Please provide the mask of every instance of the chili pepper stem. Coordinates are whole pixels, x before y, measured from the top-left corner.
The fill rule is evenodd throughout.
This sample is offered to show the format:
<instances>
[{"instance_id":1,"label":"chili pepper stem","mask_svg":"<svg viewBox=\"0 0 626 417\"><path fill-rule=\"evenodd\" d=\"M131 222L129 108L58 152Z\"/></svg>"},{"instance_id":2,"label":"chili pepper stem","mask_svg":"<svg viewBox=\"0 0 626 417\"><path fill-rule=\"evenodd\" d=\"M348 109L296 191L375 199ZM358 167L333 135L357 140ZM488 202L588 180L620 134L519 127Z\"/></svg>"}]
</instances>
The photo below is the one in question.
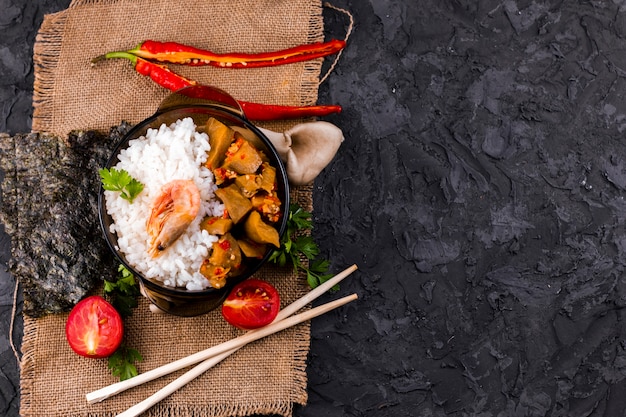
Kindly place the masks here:
<instances>
[{"instance_id":1,"label":"chili pepper stem","mask_svg":"<svg viewBox=\"0 0 626 417\"><path fill-rule=\"evenodd\" d=\"M118 58L127 59L131 61L135 66L137 62L137 56L136 56L128 51L113 51L96 57L91 60L91 65L94 66L99 62L108 59Z\"/></svg>"}]
</instances>

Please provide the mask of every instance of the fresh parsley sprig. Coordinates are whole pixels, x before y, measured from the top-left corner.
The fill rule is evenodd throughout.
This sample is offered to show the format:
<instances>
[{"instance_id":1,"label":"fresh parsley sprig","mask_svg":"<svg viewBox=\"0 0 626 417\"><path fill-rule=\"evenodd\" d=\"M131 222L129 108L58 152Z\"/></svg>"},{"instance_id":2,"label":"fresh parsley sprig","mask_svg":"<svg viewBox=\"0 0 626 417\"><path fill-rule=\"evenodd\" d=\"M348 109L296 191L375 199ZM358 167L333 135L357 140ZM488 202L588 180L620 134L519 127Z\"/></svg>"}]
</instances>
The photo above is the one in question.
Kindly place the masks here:
<instances>
[{"instance_id":1,"label":"fresh parsley sprig","mask_svg":"<svg viewBox=\"0 0 626 417\"><path fill-rule=\"evenodd\" d=\"M124 319L132 314L132 309L138 306L138 302L137 298L140 294L139 287L133 274L126 268L120 264L118 268L118 279L114 282L104 280L104 292L110 302Z\"/></svg>"},{"instance_id":2,"label":"fresh parsley sprig","mask_svg":"<svg viewBox=\"0 0 626 417\"><path fill-rule=\"evenodd\" d=\"M305 271L307 281L310 287L314 288L331 278L334 275L328 273L330 265L329 260L318 259L320 251L318 246L310 235L306 235L302 232L313 229L312 215L296 203L290 204L287 223L287 228L281 240L281 246L270 255L269 261L281 266L291 264L296 272L300 270ZM302 261L303 257L310 261L308 268Z\"/></svg>"},{"instance_id":3,"label":"fresh parsley sprig","mask_svg":"<svg viewBox=\"0 0 626 417\"><path fill-rule=\"evenodd\" d=\"M134 275L122 265L118 266L118 279L114 282L104 280L104 294L124 320L132 314L133 310L138 304L138 298L140 291ZM108 367L114 376L118 376L121 381L139 375L135 363L144 360L138 350L129 347L124 343L108 358Z\"/></svg>"},{"instance_id":4,"label":"fresh parsley sprig","mask_svg":"<svg viewBox=\"0 0 626 417\"><path fill-rule=\"evenodd\" d=\"M130 348L123 343L108 359L108 367L111 371L112 375L120 378L120 381L126 380L138 375L138 373L134 363L138 361L143 361L142 357L136 349Z\"/></svg>"},{"instance_id":5,"label":"fresh parsley sprig","mask_svg":"<svg viewBox=\"0 0 626 417\"><path fill-rule=\"evenodd\" d=\"M108 191L121 192L121 197L132 203L135 197L143 190L144 186L142 183L135 179L124 169L119 170L115 168L108 169L104 168L99 170L99 172L102 182L103 188Z\"/></svg>"}]
</instances>

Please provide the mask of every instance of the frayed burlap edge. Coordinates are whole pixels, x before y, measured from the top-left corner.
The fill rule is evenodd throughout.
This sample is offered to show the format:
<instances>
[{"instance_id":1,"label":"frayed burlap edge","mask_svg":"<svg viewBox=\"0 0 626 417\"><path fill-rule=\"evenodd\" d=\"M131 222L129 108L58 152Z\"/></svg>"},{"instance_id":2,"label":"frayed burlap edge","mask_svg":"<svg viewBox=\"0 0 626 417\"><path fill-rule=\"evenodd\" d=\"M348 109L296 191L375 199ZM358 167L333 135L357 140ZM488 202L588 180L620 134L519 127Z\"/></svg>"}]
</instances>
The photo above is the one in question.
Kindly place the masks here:
<instances>
[{"instance_id":1,"label":"frayed burlap edge","mask_svg":"<svg viewBox=\"0 0 626 417\"><path fill-rule=\"evenodd\" d=\"M22 354L20 365L20 415L24 416L31 415L31 407L32 405L30 400L35 376L35 350L37 346L37 320L31 317L24 315L23 319L24 323L24 331L21 348Z\"/></svg>"},{"instance_id":2,"label":"frayed burlap edge","mask_svg":"<svg viewBox=\"0 0 626 417\"><path fill-rule=\"evenodd\" d=\"M63 31L67 17L67 13L63 12L59 12L54 14L46 16L38 32L34 46L33 62L34 66L33 105L33 127L32 131L50 131L44 128L52 123L52 115L49 109L53 101L54 85L54 70L58 64L60 55ZM36 129L35 126L41 126L45 129Z\"/></svg>"}]
</instances>

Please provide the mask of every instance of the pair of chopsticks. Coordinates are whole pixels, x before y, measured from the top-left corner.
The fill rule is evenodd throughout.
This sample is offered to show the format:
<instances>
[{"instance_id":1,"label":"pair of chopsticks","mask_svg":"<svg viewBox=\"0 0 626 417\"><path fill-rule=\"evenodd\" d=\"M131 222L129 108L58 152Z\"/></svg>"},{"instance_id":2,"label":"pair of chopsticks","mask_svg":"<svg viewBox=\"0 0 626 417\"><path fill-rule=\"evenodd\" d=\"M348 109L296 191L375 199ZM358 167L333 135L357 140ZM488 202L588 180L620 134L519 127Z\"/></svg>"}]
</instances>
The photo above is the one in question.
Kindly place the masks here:
<instances>
[{"instance_id":1,"label":"pair of chopsticks","mask_svg":"<svg viewBox=\"0 0 626 417\"><path fill-rule=\"evenodd\" d=\"M318 316L357 299L357 295L353 294L311 309L302 313L293 315L299 310L333 287L357 269L357 265L352 265L280 311L274 321L270 324L261 328L249 331L242 335L228 341L167 364L131 378L86 394L87 402L91 404L99 402L131 388L195 364L199 364L149 397L116 416L121 417L135 417L159 402L208 370L247 344Z\"/></svg>"}]
</instances>

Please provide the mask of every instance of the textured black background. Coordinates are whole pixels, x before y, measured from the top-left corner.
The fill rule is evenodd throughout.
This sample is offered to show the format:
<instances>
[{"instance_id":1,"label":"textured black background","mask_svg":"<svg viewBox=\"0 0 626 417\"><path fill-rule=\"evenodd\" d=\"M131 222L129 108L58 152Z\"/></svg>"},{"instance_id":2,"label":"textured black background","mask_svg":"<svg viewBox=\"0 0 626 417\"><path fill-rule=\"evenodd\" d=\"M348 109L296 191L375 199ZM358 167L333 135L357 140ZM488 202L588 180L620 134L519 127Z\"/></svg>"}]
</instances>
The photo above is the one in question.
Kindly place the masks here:
<instances>
[{"instance_id":1,"label":"textured black background","mask_svg":"<svg viewBox=\"0 0 626 417\"><path fill-rule=\"evenodd\" d=\"M309 368L309 405L296 409L295 416L465 416L488 417L523 416L626 416L626 335L623 329L626 283L624 277L626 242L626 168L623 133L626 128L626 1L403 0L337 1L332 2L353 12L355 30L337 68L320 89L320 102L341 104L345 112L326 119L343 128L346 140L335 160L315 182L315 237L337 271L355 262L361 269L342 284L341 293L359 292L360 300L339 311L314 319ZM1 106L0 131L30 131L32 80L32 45L43 14L65 8L70 0L23 2L0 0L0 94ZM18 416L18 370L6 337L14 281L3 274L0 289L1 333L0 415ZM329 36L344 37L346 18L333 10L324 11ZM22 336L18 320L16 341Z\"/></svg>"}]
</instances>

